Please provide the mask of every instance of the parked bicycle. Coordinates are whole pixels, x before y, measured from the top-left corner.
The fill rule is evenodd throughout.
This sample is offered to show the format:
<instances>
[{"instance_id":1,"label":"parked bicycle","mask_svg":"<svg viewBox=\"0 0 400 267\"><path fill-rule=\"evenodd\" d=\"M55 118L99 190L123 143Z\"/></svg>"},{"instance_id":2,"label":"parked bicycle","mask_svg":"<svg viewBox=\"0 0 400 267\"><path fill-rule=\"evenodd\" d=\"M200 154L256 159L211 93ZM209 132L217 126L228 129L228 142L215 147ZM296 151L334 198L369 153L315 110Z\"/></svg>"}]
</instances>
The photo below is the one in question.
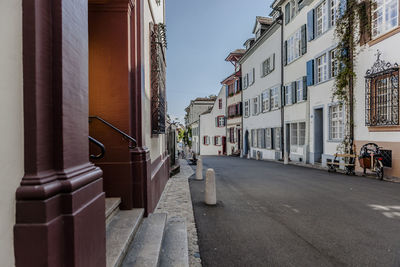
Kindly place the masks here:
<instances>
[{"instance_id":1,"label":"parked bicycle","mask_svg":"<svg viewBox=\"0 0 400 267\"><path fill-rule=\"evenodd\" d=\"M364 173L364 175L366 174L366 170L369 169L373 172L375 172L377 177L381 180L383 179L384 173L383 156L381 152L381 147L374 143L368 143L364 145L363 145L360 150L359 161L360 165L363 169Z\"/></svg>"}]
</instances>

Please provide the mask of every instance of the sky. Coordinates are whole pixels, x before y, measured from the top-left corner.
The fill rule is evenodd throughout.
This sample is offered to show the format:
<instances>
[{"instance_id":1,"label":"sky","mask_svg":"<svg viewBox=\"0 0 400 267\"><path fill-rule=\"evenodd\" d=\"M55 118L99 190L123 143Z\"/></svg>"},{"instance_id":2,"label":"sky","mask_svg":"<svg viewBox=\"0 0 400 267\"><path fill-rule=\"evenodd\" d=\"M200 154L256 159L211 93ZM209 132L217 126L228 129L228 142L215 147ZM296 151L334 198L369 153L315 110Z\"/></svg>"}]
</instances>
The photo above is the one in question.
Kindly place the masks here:
<instances>
[{"instance_id":1,"label":"sky","mask_svg":"<svg viewBox=\"0 0 400 267\"><path fill-rule=\"evenodd\" d=\"M184 110L194 98L208 96L212 94L217 95L222 86L220 82L235 71L233 65L225 60L230 51L243 47L243 43L249 38L253 37L252 31L255 23L255 16L269 16L272 0L166 0L166 19L168 48L167 49L167 90L168 112L172 119L178 118L182 123L185 114Z\"/></svg>"}]
</instances>

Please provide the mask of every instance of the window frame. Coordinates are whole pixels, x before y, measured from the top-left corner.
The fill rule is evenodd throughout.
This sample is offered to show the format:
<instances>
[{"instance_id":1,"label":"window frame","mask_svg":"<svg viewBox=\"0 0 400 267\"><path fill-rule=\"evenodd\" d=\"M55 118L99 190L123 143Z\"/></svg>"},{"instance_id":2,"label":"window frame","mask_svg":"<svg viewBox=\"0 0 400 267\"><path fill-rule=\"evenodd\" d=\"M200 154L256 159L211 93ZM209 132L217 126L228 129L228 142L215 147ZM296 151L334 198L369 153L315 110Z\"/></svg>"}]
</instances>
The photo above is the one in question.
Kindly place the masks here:
<instances>
[{"instance_id":1,"label":"window frame","mask_svg":"<svg viewBox=\"0 0 400 267\"><path fill-rule=\"evenodd\" d=\"M377 6L377 2L374 2L371 7L371 39L374 40L399 27L400 23L399 22L399 1L397 0L391 0L393 1L385 0L381 0L383 4L382 6L378 8ZM386 5L388 5L392 2L396 2L396 6L394 10L395 10L397 14L396 21L396 25L393 26L389 28L385 27L387 24L386 20L387 10ZM379 28L374 25L378 20L378 15L375 19L375 13L378 9L382 10L382 26L380 27L384 27L384 29L378 32L374 32L375 28ZM391 9L388 13L390 14ZM390 3L385 3L388 2Z\"/></svg>"},{"instance_id":2,"label":"window frame","mask_svg":"<svg viewBox=\"0 0 400 267\"><path fill-rule=\"evenodd\" d=\"M328 106L328 134L329 132L328 140L331 141L336 141L338 142L343 140L344 138L344 105L341 103L333 103ZM333 136L333 127L334 129L333 123L335 122L339 123L334 127L338 130L334 132L338 135L337 136ZM335 113L338 117L334 118L333 117ZM337 111L333 112L333 109L338 109Z\"/></svg>"},{"instance_id":3,"label":"window frame","mask_svg":"<svg viewBox=\"0 0 400 267\"><path fill-rule=\"evenodd\" d=\"M329 67L328 57L327 53L324 53L315 58L315 78L316 76L315 84L319 84L329 80L328 65ZM322 58L324 58L325 62L321 61L322 63L320 64L318 60ZM321 77L319 74L321 73Z\"/></svg>"}]
</instances>

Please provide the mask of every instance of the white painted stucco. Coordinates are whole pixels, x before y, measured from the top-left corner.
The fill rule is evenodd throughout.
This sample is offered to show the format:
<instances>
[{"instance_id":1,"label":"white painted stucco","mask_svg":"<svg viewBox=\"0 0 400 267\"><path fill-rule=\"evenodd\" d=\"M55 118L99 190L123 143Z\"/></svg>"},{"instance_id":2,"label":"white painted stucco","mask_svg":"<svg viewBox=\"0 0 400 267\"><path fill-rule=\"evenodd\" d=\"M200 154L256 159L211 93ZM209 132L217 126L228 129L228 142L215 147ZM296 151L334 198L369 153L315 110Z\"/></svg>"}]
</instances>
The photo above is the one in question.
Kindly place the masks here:
<instances>
[{"instance_id":1,"label":"white painted stucco","mask_svg":"<svg viewBox=\"0 0 400 267\"><path fill-rule=\"evenodd\" d=\"M362 48L357 58L357 61L355 65L356 79L354 90L355 90L355 99L356 99L354 116L355 122L355 140L366 140L386 142L400 142L400 132L387 131L385 132L370 132L365 124L365 81L364 77L368 69L372 67L377 58L376 55L378 50L382 53L380 59L393 64L396 63L400 64L400 50L397 48L400 43L400 34L396 34L372 46L366 45Z\"/></svg>"},{"instance_id":2,"label":"white painted stucco","mask_svg":"<svg viewBox=\"0 0 400 267\"><path fill-rule=\"evenodd\" d=\"M23 80L22 57L22 0L2 0L0 3L0 31L1 35L0 50L0 120L2 124L1 130L0 149L1 152L0 157L0 219L0 256L1 266L9 267L14 266L13 235L13 227L15 223L15 192L24 174L23 157Z\"/></svg>"},{"instance_id":3,"label":"white painted stucco","mask_svg":"<svg viewBox=\"0 0 400 267\"><path fill-rule=\"evenodd\" d=\"M226 87L222 86L219 93L217 98L210 112L202 115L200 115L200 155L216 155L223 154L222 137L226 136L226 126L217 127L215 121L218 116L226 117L225 110L226 112ZM215 145L213 141L215 136L221 137L220 138L221 143L219 145ZM205 145L203 141L205 136L209 136L210 140L210 145ZM221 101L221 109L220 106L220 99Z\"/></svg>"},{"instance_id":4,"label":"white painted stucco","mask_svg":"<svg viewBox=\"0 0 400 267\"><path fill-rule=\"evenodd\" d=\"M337 100L333 99L333 95L335 83L335 78L333 77L324 82L308 86L308 96L310 108L310 115L309 113L310 122L308 130L309 138L309 161L314 164L314 154L316 151L316 147L315 143L319 141L315 135L316 127L320 127L315 121L315 110L322 108L323 116L323 141L322 164L326 166L326 159L331 158L337 151L337 147L341 144L342 140L329 140L329 109L330 105L337 104ZM335 27L330 27L326 32L307 43L307 53L303 56L309 60L314 59L314 73L316 72L315 68L316 66L315 62L316 58L330 51L336 47L337 41L335 37ZM311 9L316 7L321 4L321 1L313 1L309 6L305 8L305 12L307 12ZM328 66L328 71L329 73L330 66ZM306 17L304 22L306 22Z\"/></svg>"},{"instance_id":5,"label":"white painted stucco","mask_svg":"<svg viewBox=\"0 0 400 267\"><path fill-rule=\"evenodd\" d=\"M287 123L306 122L306 128L305 145L301 146L290 146L290 159L297 161L308 162L309 140L309 119L310 115L309 108L309 103L308 100L291 105L284 106L284 120L285 124L284 127L285 139L284 137L285 149L287 150ZM308 46L310 42L307 42L307 52L303 55L288 64L284 68L284 86L307 75L306 68L306 63L309 59L310 51ZM312 6L306 5L294 16L288 24L283 23L284 41L288 39L293 34L303 26L301 25L307 24L307 12L312 9ZM282 10L285 10L285 5L290 1L283 1L281 5Z\"/></svg>"},{"instance_id":6,"label":"white painted stucco","mask_svg":"<svg viewBox=\"0 0 400 267\"><path fill-rule=\"evenodd\" d=\"M276 159L276 152L279 150L269 149L255 148L251 146L251 129L274 128L281 127L281 109L279 108L273 109L265 112L261 112L257 115L253 115L253 106L252 99L261 95L266 90L276 86L281 87L281 33L280 26L277 24L273 26L259 38L252 48L248 50L241 60L242 72L243 75L250 72L255 67L255 79L254 84L243 90L243 103L248 100L250 100L250 117L243 116L243 138L245 138L246 132L247 130L249 135L250 156L252 156L254 151L262 151L262 159ZM262 63L275 53L275 68L271 73L263 77L262 72Z\"/></svg>"}]
</instances>

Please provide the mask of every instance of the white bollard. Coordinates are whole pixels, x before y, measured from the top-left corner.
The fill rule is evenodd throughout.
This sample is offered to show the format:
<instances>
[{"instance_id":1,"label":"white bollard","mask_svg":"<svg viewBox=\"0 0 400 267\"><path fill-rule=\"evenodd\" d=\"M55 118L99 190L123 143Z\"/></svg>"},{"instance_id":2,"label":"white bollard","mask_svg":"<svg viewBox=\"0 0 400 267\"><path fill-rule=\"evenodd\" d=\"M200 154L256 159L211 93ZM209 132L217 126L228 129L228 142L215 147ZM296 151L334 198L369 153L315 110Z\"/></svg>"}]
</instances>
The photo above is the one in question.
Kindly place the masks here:
<instances>
[{"instance_id":1,"label":"white bollard","mask_svg":"<svg viewBox=\"0 0 400 267\"><path fill-rule=\"evenodd\" d=\"M203 167L202 160L200 157L197 161L196 174L196 180L203 180Z\"/></svg>"},{"instance_id":2,"label":"white bollard","mask_svg":"<svg viewBox=\"0 0 400 267\"><path fill-rule=\"evenodd\" d=\"M286 166L289 162L289 156L288 152L285 151L284 154L284 163Z\"/></svg>"},{"instance_id":3,"label":"white bollard","mask_svg":"<svg viewBox=\"0 0 400 267\"><path fill-rule=\"evenodd\" d=\"M206 173L205 193L205 204L210 205L215 205L217 204L216 195L216 188L215 173L213 169L208 169Z\"/></svg>"}]
</instances>

